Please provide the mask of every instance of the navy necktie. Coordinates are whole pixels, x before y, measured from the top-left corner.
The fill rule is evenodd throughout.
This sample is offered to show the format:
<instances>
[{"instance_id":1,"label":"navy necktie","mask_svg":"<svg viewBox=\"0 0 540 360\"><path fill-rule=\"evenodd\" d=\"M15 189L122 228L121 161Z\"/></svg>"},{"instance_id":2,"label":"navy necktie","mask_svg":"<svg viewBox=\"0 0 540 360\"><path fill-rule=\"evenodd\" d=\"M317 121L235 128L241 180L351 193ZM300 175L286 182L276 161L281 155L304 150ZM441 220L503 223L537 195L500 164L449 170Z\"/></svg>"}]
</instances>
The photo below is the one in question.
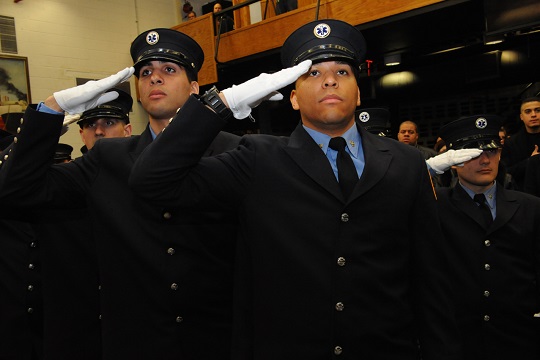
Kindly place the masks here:
<instances>
[{"instance_id":1,"label":"navy necktie","mask_svg":"<svg viewBox=\"0 0 540 360\"><path fill-rule=\"evenodd\" d=\"M484 220L485 226L485 227L489 227L493 221L493 218L490 210L486 202L486 198L484 194L475 194L473 199L478 205L479 209L482 214Z\"/></svg>"},{"instance_id":2,"label":"navy necktie","mask_svg":"<svg viewBox=\"0 0 540 360\"><path fill-rule=\"evenodd\" d=\"M333 137L329 143L329 147L334 150L338 151L337 159L338 177L339 184L343 194L345 198L349 197L356 184L358 180L358 175L356 169L352 160L349 154L345 151L346 146L346 142L344 138L340 137Z\"/></svg>"}]
</instances>

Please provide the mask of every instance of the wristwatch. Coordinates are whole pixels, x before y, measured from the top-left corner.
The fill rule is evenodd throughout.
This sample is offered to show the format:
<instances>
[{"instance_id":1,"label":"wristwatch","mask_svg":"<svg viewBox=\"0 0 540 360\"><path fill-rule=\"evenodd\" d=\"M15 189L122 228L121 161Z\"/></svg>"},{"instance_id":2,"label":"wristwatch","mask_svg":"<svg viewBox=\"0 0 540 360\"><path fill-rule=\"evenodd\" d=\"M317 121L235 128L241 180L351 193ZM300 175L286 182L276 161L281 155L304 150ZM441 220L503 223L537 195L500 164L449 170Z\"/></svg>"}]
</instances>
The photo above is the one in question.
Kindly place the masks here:
<instances>
[{"instance_id":1,"label":"wristwatch","mask_svg":"<svg viewBox=\"0 0 540 360\"><path fill-rule=\"evenodd\" d=\"M214 86L205 92L203 96L200 97L200 101L207 105L211 108L224 120L228 120L232 116L232 112L223 102L219 96L219 91L216 86Z\"/></svg>"}]
</instances>

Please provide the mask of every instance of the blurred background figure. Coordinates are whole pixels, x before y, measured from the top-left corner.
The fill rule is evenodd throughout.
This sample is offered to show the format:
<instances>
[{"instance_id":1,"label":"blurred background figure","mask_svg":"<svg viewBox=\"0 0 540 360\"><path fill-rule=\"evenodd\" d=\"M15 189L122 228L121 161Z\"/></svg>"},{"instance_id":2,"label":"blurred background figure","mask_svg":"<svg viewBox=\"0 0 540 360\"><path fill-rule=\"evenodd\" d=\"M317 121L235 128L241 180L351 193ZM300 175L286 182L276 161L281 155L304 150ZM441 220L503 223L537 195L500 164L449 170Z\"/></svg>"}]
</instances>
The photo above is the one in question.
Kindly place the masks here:
<instances>
[{"instance_id":1,"label":"blurred background figure","mask_svg":"<svg viewBox=\"0 0 540 360\"><path fill-rule=\"evenodd\" d=\"M220 2L216 2L213 7L213 11L215 19L215 29L216 33L222 34L234 30L234 22L232 18L226 14L216 16L215 14L220 12L224 9Z\"/></svg>"},{"instance_id":2,"label":"blurred background figure","mask_svg":"<svg viewBox=\"0 0 540 360\"><path fill-rule=\"evenodd\" d=\"M355 112L357 123L366 130L371 133L380 136L391 137L391 132L390 113L388 109L384 108L367 108L363 109L360 109Z\"/></svg>"},{"instance_id":3,"label":"blurred background figure","mask_svg":"<svg viewBox=\"0 0 540 360\"><path fill-rule=\"evenodd\" d=\"M411 145L418 149L423 155L425 160L437 155L436 151L430 148L419 145L418 142L419 137L418 128L417 124L412 121L403 121L400 125L397 137L398 141L404 143Z\"/></svg>"},{"instance_id":4,"label":"blurred background figure","mask_svg":"<svg viewBox=\"0 0 540 360\"><path fill-rule=\"evenodd\" d=\"M68 162L72 160L71 156L72 150L73 152L73 147L67 144L61 143L60 142L57 146L54 157L54 163L57 164L64 163Z\"/></svg>"}]
</instances>

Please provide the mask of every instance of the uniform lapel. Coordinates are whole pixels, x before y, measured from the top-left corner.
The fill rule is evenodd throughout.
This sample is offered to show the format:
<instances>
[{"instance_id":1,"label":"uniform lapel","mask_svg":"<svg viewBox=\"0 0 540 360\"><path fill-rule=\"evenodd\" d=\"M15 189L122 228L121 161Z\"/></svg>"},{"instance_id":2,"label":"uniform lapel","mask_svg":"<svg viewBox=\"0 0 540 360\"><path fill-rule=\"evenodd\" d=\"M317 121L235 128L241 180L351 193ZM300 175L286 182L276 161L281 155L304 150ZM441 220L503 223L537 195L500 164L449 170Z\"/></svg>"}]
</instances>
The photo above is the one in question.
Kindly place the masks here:
<instances>
[{"instance_id":1,"label":"uniform lapel","mask_svg":"<svg viewBox=\"0 0 540 360\"><path fill-rule=\"evenodd\" d=\"M129 152L131 160L135 162L144 149L153 141L149 126L148 124L144 132L140 135L134 150Z\"/></svg>"},{"instance_id":2,"label":"uniform lapel","mask_svg":"<svg viewBox=\"0 0 540 360\"><path fill-rule=\"evenodd\" d=\"M385 144L385 140L379 138L375 135L371 134L360 127L357 127L361 136L365 162L365 166L361 177L349 199L351 201L367 192L382 179L384 175L387 171L392 159L392 155L389 149Z\"/></svg>"},{"instance_id":3,"label":"uniform lapel","mask_svg":"<svg viewBox=\"0 0 540 360\"><path fill-rule=\"evenodd\" d=\"M290 136L288 145L284 149L289 155L306 174L337 198L344 201L342 193L328 160L324 153L302 126L300 123Z\"/></svg>"},{"instance_id":4,"label":"uniform lapel","mask_svg":"<svg viewBox=\"0 0 540 360\"><path fill-rule=\"evenodd\" d=\"M505 225L514 215L518 209L520 205L516 198L514 197L512 193L507 191L501 186L497 186L496 205L496 216L492 226L493 231Z\"/></svg>"},{"instance_id":5,"label":"uniform lapel","mask_svg":"<svg viewBox=\"0 0 540 360\"><path fill-rule=\"evenodd\" d=\"M451 200L456 207L468 216L477 222L481 227L485 228L483 217L476 204L473 200L459 184L456 184L454 188L451 191Z\"/></svg>"}]
</instances>

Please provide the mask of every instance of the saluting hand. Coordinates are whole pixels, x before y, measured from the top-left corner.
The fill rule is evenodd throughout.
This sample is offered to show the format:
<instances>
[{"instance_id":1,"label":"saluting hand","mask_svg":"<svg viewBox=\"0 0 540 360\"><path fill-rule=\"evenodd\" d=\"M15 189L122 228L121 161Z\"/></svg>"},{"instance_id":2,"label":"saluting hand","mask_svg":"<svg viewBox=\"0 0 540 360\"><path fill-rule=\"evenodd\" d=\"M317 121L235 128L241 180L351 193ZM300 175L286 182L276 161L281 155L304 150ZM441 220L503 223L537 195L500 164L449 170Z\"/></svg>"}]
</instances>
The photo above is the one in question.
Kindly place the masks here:
<instances>
[{"instance_id":1,"label":"saluting hand","mask_svg":"<svg viewBox=\"0 0 540 360\"><path fill-rule=\"evenodd\" d=\"M64 111L70 114L78 114L107 102L110 102L118 97L118 93L114 91L106 93L105 92L123 82L128 81L134 72L134 67L128 67L118 72L118 73L97 81L90 81L82 85L56 92L53 95L53 99L49 98L44 104L55 110L58 106ZM50 104L51 100L55 100L56 104Z\"/></svg>"},{"instance_id":2,"label":"saluting hand","mask_svg":"<svg viewBox=\"0 0 540 360\"><path fill-rule=\"evenodd\" d=\"M311 66L312 60L307 60L297 65L272 74L263 73L258 76L239 85L235 85L222 91L226 105L231 109L235 118L240 119L246 118L250 114L252 109L259 105L262 101L266 100L277 101L282 99L283 95L276 91L296 81L300 76L308 71Z\"/></svg>"}]
</instances>

